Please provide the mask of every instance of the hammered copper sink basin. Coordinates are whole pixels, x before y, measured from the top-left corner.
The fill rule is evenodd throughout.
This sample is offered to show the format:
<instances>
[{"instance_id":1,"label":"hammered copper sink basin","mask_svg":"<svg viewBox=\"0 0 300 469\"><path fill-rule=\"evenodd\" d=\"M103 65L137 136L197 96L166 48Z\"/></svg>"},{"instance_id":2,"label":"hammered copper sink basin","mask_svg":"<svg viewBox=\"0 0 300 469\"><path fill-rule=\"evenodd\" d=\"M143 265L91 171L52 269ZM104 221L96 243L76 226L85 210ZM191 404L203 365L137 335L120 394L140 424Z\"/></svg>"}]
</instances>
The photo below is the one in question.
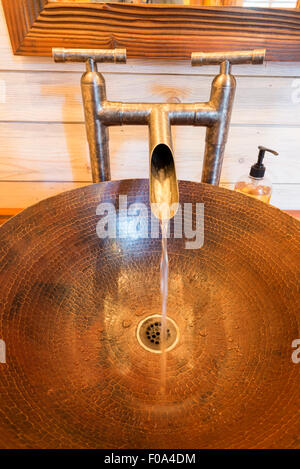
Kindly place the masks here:
<instances>
[{"instance_id":1,"label":"hammered copper sink basin","mask_svg":"<svg viewBox=\"0 0 300 469\"><path fill-rule=\"evenodd\" d=\"M148 182L144 180L126 180L92 185L47 199L16 216L0 229L0 338L6 342L8 363L0 365L0 447L5 448L275 448L300 448L300 365L292 361L292 342L300 337L300 308L299 279L300 269L299 222L281 211L243 195L209 185L185 182L179 184L181 202L205 202L205 245L199 250L184 250L184 240L171 238L168 243L170 267L168 313L178 326L179 341L175 348L167 353L167 388L164 397L160 392L160 354L148 352L138 342L136 332L140 321L147 316L160 313L159 268L161 243L159 239L99 239L96 233L97 216L96 208L100 201L116 201L118 194L128 194L128 203L148 200Z\"/></svg>"}]
</instances>

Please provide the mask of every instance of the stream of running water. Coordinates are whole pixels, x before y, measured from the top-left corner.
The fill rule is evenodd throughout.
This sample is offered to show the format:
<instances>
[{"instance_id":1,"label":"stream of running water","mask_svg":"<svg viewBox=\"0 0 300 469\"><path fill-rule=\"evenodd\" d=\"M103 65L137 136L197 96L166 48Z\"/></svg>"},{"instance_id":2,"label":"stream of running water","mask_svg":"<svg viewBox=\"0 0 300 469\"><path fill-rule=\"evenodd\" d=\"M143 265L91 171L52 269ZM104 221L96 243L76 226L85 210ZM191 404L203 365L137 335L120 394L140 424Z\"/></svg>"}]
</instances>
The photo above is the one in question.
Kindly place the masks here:
<instances>
[{"instance_id":1,"label":"stream of running water","mask_svg":"<svg viewBox=\"0 0 300 469\"><path fill-rule=\"evenodd\" d=\"M169 220L165 219L161 220L162 246L161 258L160 271L160 278L161 300L161 312L162 316L161 323L161 392L164 394L166 390L166 350L167 328L167 311L168 289L168 260L167 243L167 239Z\"/></svg>"}]
</instances>

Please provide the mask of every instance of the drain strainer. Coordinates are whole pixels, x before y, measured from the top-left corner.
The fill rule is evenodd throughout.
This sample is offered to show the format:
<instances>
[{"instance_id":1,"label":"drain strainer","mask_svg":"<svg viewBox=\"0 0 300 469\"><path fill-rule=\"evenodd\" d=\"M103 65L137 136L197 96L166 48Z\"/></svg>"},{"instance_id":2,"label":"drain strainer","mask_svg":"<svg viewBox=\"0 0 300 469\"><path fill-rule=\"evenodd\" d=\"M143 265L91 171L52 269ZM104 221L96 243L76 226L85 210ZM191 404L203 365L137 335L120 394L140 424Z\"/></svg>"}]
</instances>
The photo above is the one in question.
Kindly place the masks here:
<instances>
[{"instance_id":1,"label":"drain strainer","mask_svg":"<svg viewBox=\"0 0 300 469\"><path fill-rule=\"evenodd\" d=\"M151 352L156 353L161 353L162 325L162 316L157 314L146 317L138 324L137 331L137 337L138 341L143 348ZM167 316L166 329L166 351L172 350L176 345L179 339L179 332L178 327L174 320Z\"/></svg>"}]
</instances>

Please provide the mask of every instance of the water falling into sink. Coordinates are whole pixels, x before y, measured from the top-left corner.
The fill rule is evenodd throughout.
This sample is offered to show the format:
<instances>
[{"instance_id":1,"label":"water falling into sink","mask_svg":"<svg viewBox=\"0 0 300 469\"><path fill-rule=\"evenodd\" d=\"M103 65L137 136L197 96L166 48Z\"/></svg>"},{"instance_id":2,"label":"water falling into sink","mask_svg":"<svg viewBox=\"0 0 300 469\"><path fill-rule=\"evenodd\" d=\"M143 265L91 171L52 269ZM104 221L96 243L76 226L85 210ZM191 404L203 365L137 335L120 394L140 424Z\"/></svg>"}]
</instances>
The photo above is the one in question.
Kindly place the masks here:
<instances>
[{"instance_id":1,"label":"water falling into sink","mask_svg":"<svg viewBox=\"0 0 300 469\"><path fill-rule=\"evenodd\" d=\"M168 269L168 257L167 244L170 219L174 217L178 207L177 203L174 204L174 195L172 192L172 182L165 167L161 168L157 172L157 176L153 182L153 188L156 195L156 203L151 205L151 209L160 221L161 234L162 238L161 251L160 276L161 304L161 394L165 394L166 390L166 379L167 357L166 351L167 339L167 312L168 290L168 278L169 274Z\"/></svg>"},{"instance_id":2,"label":"water falling into sink","mask_svg":"<svg viewBox=\"0 0 300 469\"><path fill-rule=\"evenodd\" d=\"M163 395L166 390L166 350L167 328L167 310L168 288L168 260L167 243L167 239L169 220L167 219L162 219L161 222L162 244L162 248L160 270L160 277L161 300L162 308L161 315L162 313L161 330L161 353L162 351L161 360L161 391Z\"/></svg>"},{"instance_id":3,"label":"water falling into sink","mask_svg":"<svg viewBox=\"0 0 300 469\"><path fill-rule=\"evenodd\" d=\"M167 132L161 132L161 127L151 134L154 139L155 143L152 147L150 162L151 169L150 174L150 200L152 213L159 219L162 239L162 245L160 270L161 308L161 374L160 391L163 396L166 392L167 346L168 331L167 326L168 276L168 262L167 241L169 230L169 222L176 214L178 207L179 199L178 186L173 154L171 148L171 139L169 125ZM162 138L155 139L157 136Z\"/></svg>"}]
</instances>

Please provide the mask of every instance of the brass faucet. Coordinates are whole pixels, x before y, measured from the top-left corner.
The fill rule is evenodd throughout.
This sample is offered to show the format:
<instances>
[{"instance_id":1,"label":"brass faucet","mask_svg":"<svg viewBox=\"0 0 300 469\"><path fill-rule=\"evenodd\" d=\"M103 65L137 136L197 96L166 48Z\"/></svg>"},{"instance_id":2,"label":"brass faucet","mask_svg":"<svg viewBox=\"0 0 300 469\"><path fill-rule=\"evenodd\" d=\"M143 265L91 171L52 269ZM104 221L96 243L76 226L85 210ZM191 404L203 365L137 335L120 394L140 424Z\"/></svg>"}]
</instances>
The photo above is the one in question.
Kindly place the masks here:
<instances>
[{"instance_id":1,"label":"brass faucet","mask_svg":"<svg viewBox=\"0 0 300 469\"><path fill-rule=\"evenodd\" d=\"M126 49L102 50L54 48L53 53L55 62L86 62L86 71L81 78L81 84L85 114L86 127L90 153L93 182L107 181L111 179L110 171L108 126L117 125L149 125L150 173L149 181L150 189L150 202L155 204L160 203L161 187L164 183L168 183L168 192L170 196L169 204L176 204L178 200L178 187L172 146L171 125L182 125L207 126L206 142L202 175L202 182L219 185L225 146L227 139L236 85L235 77L231 73L231 64L262 64L265 56L265 49L249 51L210 53L192 53L191 60L192 66L211 65L220 65L220 73L213 79L209 103L133 103L108 101L106 97L106 86L104 78L97 70L97 63L103 62L126 63Z\"/></svg>"}]
</instances>

